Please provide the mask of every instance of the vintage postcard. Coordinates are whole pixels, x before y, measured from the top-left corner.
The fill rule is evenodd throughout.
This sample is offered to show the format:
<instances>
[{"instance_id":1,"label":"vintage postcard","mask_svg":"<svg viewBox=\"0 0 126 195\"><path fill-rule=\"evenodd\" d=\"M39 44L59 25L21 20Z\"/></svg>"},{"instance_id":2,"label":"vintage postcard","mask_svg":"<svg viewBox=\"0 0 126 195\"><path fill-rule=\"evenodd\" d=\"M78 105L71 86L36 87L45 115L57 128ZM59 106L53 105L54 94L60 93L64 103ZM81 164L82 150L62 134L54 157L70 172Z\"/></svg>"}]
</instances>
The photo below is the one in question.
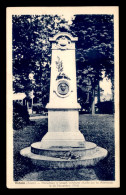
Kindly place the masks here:
<instances>
[{"instance_id":1,"label":"vintage postcard","mask_svg":"<svg viewBox=\"0 0 126 195\"><path fill-rule=\"evenodd\" d=\"M6 182L7 188L116 188L120 187L119 120L119 10L118 6L92 7L69 7L7 7L6 11L7 25L7 35L6 39L7 43L7 130L7 167L7 178Z\"/></svg>"}]
</instances>

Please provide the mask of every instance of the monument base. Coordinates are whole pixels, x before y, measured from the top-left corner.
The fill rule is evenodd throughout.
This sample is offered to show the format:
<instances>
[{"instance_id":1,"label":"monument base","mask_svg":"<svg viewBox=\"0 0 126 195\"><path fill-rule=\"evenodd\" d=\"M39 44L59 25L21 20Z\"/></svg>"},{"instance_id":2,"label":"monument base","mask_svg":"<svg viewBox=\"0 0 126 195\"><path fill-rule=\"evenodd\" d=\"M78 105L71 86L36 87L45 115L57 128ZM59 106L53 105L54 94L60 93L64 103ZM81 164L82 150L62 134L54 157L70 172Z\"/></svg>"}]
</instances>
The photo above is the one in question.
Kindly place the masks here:
<instances>
[{"instance_id":1,"label":"monument base","mask_svg":"<svg viewBox=\"0 0 126 195\"><path fill-rule=\"evenodd\" d=\"M75 168L80 167L95 166L100 160L105 158L106 157L108 152L107 151L106 149L99 147L95 144L91 142L86 142L85 140L84 145L84 147L61 147L63 148L57 147L53 147L46 149L42 148L41 146L41 142L34 143L29 147L25 148L20 151L20 154L25 157L30 159L31 160L33 164L40 166L44 168Z\"/></svg>"}]
</instances>

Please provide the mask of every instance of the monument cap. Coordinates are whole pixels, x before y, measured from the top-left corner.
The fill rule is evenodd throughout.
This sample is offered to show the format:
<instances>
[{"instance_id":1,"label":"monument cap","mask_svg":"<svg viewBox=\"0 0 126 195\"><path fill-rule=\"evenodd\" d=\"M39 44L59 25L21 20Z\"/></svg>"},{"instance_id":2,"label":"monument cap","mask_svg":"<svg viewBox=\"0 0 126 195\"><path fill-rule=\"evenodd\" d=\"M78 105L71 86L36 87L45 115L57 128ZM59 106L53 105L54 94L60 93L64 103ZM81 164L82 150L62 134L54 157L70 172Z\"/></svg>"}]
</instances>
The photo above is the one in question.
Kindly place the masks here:
<instances>
[{"instance_id":1,"label":"monument cap","mask_svg":"<svg viewBox=\"0 0 126 195\"><path fill-rule=\"evenodd\" d=\"M49 41L51 42L55 42L56 41L58 37L63 36L64 36L68 37L71 41L76 42L74 41L78 41L78 37L73 37L70 33L66 32L60 32L55 35L53 36L55 37L49 37Z\"/></svg>"}]
</instances>

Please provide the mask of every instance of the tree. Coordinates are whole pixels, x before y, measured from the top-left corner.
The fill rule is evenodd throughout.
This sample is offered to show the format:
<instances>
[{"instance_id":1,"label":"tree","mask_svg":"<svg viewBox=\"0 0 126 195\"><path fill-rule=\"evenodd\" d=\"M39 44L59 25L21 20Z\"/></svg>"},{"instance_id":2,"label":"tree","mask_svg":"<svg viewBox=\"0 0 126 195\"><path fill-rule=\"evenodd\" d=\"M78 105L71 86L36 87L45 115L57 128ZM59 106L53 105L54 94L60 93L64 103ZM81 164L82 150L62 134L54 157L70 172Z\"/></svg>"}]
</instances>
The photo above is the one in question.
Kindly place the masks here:
<instances>
[{"instance_id":1,"label":"tree","mask_svg":"<svg viewBox=\"0 0 126 195\"><path fill-rule=\"evenodd\" d=\"M85 76L90 78L92 81L92 89L90 92L92 95L92 110L94 110L94 102L95 92L97 88L97 94L99 102L100 100L100 92L99 81L102 80L102 73L103 69L106 73L106 77L107 75L111 79L112 83L114 79L114 44L113 23L113 15L76 15L71 26L71 29L78 38L79 39L76 45L76 49L77 69L77 78L81 77L84 78ZM82 85L79 81L78 86L79 84L82 90ZM83 99L82 95L78 98ZM85 74L86 69L87 73ZM95 75L93 76L90 75Z\"/></svg>"},{"instance_id":2,"label":"tree","mask_svg":"<svg viewBox=\"0 0 126 195\"><path fill-rule=\"evenodd\" d=\"M50 70L51 52L51 48L49 40L49 37L52 36L58 32L60 27L60 23L65 24L65 20L56 15L55 16L49 15L40 15L42 16L36 15L14 15L12 19L13 21L13 88L15 92L24 92L24 90L27 94L28 87L27 83L29 82L28 80L28 76L30 72L34 72L35 84L34 91L37 100L38 98L40 102L43 102L44 106L45 106L48 101L50 81ZM63 26L61 26L62 30Z\"/></svg>"}]
</instances>

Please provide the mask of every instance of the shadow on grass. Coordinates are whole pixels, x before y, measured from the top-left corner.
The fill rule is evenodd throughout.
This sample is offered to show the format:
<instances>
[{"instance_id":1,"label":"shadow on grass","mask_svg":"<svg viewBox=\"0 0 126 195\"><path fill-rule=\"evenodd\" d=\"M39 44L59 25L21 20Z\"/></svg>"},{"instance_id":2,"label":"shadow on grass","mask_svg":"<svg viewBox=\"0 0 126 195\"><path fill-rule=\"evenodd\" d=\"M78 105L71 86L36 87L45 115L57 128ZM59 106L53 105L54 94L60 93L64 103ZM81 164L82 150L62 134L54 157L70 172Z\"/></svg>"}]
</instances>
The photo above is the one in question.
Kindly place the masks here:
<instances>
[{"instance_id":1,"label":"shadow on grass","mask_svg":"<svg viewBox=\"0 0 126 195\"><path fill-rule=\"evenodd\" d=\"M27 159L27 160L22 157L19 152L15 154L14 159L14 180L17 181L21 179L23 177L25 176L23 175L30 173L32 170L33 172L34 167L31 162L31 161Z\"/></svg>"},{"instance_id":2,"label":"shadow on grass","mask_svg":"<svg viewBox=\"0 0 126 195\"><path fill-rule=\"evenodd\" d=\"M108 157L107 157L99 162L94 168L94 170L96 174L100 181L101 180L105 181L103 180L107 181L112 180L110 181L115 180L114 165L114 158L113 161L113 166L111 163L111 167L108 163L108 159L110 158L108 153Z\"/></svg>"}]
</instances>

